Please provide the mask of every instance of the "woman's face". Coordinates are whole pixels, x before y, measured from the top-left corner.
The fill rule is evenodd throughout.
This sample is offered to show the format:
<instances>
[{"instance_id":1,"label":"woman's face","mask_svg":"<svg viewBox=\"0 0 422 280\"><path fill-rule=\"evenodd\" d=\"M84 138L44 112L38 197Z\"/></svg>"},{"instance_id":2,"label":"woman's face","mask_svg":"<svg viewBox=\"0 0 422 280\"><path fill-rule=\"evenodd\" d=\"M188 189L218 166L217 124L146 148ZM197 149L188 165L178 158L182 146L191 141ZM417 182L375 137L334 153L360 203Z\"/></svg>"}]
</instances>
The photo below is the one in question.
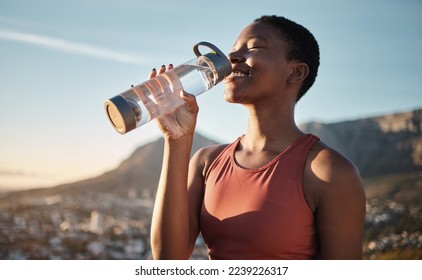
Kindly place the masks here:
<instances>
[{"instance_id":1,"label":"woman's face","mask_svg":"<svg viewBox=\"0 0 422 280\"><path fill-rule=\"evenodd\" d=\"M225 80L225 93L224 97L226 101L235 103L250 104L267 98L272 98L283 93L286 85L289 72L289 62L286 58L287 49L287 45L282 38L280 31L268 24L262 23L252 23L241 31L229 55L233 71Z\"/></svg>"}]
</instances>

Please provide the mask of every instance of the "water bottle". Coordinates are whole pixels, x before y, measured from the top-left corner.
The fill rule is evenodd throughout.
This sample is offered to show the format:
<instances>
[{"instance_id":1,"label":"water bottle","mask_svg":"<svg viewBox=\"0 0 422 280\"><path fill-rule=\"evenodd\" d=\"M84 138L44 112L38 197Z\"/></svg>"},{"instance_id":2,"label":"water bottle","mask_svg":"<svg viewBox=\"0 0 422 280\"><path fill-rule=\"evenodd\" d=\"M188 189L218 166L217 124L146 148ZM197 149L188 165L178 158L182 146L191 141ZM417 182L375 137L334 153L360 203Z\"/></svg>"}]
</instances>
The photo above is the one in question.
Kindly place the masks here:
<instances>
[{"instance_id":1,"label":"water bottle","mask_svg":"<svg viewBox=\"0 0 422 280\"><path fill-rule=\"evenodd\" d=\"M120 94L105 101L104 107L107 115L112 125L119 133L124 134L144 124L157 117L173 111L178 107L184 104L183 99L179 96L181 89L196 96L208 90L220 82L231 73L232 69L228 58L217 47L210 43L206 42L199 42L192 47L196 57L174 68L131 88ZM207 46L212 51L204 55L199 51L199 46Z\"/></svg>"}]
</instances>

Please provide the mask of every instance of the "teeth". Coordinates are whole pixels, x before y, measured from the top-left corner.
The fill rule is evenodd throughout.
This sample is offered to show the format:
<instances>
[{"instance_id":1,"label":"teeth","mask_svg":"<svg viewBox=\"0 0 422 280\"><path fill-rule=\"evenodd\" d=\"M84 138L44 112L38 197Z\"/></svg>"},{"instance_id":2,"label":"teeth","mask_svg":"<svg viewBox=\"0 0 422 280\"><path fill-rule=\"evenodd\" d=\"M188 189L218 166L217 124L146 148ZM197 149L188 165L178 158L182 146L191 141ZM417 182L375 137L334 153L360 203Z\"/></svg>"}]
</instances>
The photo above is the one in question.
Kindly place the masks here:
<instances>
[{"instance_id":1,"label":"teeth","mask_svg":"<svg viewBox=\"0 0 422 280\"><path fill-rule=\"evenodd\" d=\"M247 74L239 72L233 72L232 75L236 77L244 77L249 76Z\"/></svg>"}]
</instances>

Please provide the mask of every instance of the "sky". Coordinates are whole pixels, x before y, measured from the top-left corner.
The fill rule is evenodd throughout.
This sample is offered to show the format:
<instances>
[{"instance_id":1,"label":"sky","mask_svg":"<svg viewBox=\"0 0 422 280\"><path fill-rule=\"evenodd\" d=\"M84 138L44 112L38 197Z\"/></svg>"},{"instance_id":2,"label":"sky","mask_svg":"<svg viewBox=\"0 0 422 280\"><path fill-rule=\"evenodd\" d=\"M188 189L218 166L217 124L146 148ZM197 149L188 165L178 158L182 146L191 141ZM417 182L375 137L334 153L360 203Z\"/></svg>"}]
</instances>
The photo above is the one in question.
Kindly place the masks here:
<instances>
[{"instance_id":1,"label":"sky","mask_svg":"<svg viewBox=\"0 0 422 280\"><path fill-rule=\"evenodd\" d=\"M225 53L229 52L240 31L257 17L266 14L284 16L305 26L314 34L320 46L321 63L315 84L296 106L296 120L298 124L313 121L330 123L422 108L422 1L416 0L326 0L316 1L294 0L193 1L81 0L0 0L0 189L16 190L33 187L46 187L96 176L114 168L138 147L161 137L155 123L151 122L124 135L118 134L109 123L103 107L104 101L145 80L152 68L171 63L177 65L193 58L192 46L199 41L208 41L216 45ZM200 109L197 127L199 133L221 142L231 142L244 132L248 115L242 106L223 101L223 85L219 84L211 90L197 97Z\"/></svg>"}]
</instances>

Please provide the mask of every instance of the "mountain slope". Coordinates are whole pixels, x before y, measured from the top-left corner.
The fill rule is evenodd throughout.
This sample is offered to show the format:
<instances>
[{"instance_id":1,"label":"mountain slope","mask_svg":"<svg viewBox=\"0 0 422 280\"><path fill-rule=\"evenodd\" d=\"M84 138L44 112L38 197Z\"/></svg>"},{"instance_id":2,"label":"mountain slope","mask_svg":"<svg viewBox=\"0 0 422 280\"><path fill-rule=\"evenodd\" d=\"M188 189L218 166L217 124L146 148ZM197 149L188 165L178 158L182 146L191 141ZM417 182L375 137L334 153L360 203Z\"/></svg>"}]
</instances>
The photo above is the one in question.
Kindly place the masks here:
<instances>
[{"instance_id":1,"label":"mountain slope","mask_svg":"<svg viewBox=\"0 0 422 280\"><path fill-rule=\"evenodd\" d=\"M304 131L318 135L322 141L336 149L353 161L359 169L364 179L393 174L399 174L422 171L422 109L408 112L328 124L314 122L305 124L301 126ZM129 190L135 190L139 193L154 193L157 185L160 172L163 153L163 138L140 147L116 168L97 177L44 190L36 190L36 192L44 192L83 191L113 193L126 196ZM213 140L208 139L197 133L194 138L192 153L201 147L216 144Z\"/></svg>"},{"instance_id":2,"label":"mountain slope","mask_svg":"<svg viewBox=\"0 0 422 280\"><path fill-rule=\"evenodd\" d=\"M422 110L414 110L414 111L356 120L329 124L317 123L310 123L300 126L303 130L317 135L327 144L341 152L355 163L361 172L362 177L367 178L375 177L390 174L397 174L417 171L422 169Z\"/></svg>"},{"instance_id":3,"label":"mountain slope","mask_svg":"<svg viewBox=\"0 0 422 280\"><path fill-rule=\"evenodd\" d=\"M134 191L138 194L151 197L157 186L161 169L164 142L162 138L157 139L159 140L143 145L137 149L115 169L105 173L97 177L46 189L29 190L23 192L41 194L43 193L51 195L66 192L94 192L111 193L123 196L127 196L129 191ZM206 138L196 132L193 143L192 154L202 147L217 144L217 142Z\"/></svg>"}]
</instances>

